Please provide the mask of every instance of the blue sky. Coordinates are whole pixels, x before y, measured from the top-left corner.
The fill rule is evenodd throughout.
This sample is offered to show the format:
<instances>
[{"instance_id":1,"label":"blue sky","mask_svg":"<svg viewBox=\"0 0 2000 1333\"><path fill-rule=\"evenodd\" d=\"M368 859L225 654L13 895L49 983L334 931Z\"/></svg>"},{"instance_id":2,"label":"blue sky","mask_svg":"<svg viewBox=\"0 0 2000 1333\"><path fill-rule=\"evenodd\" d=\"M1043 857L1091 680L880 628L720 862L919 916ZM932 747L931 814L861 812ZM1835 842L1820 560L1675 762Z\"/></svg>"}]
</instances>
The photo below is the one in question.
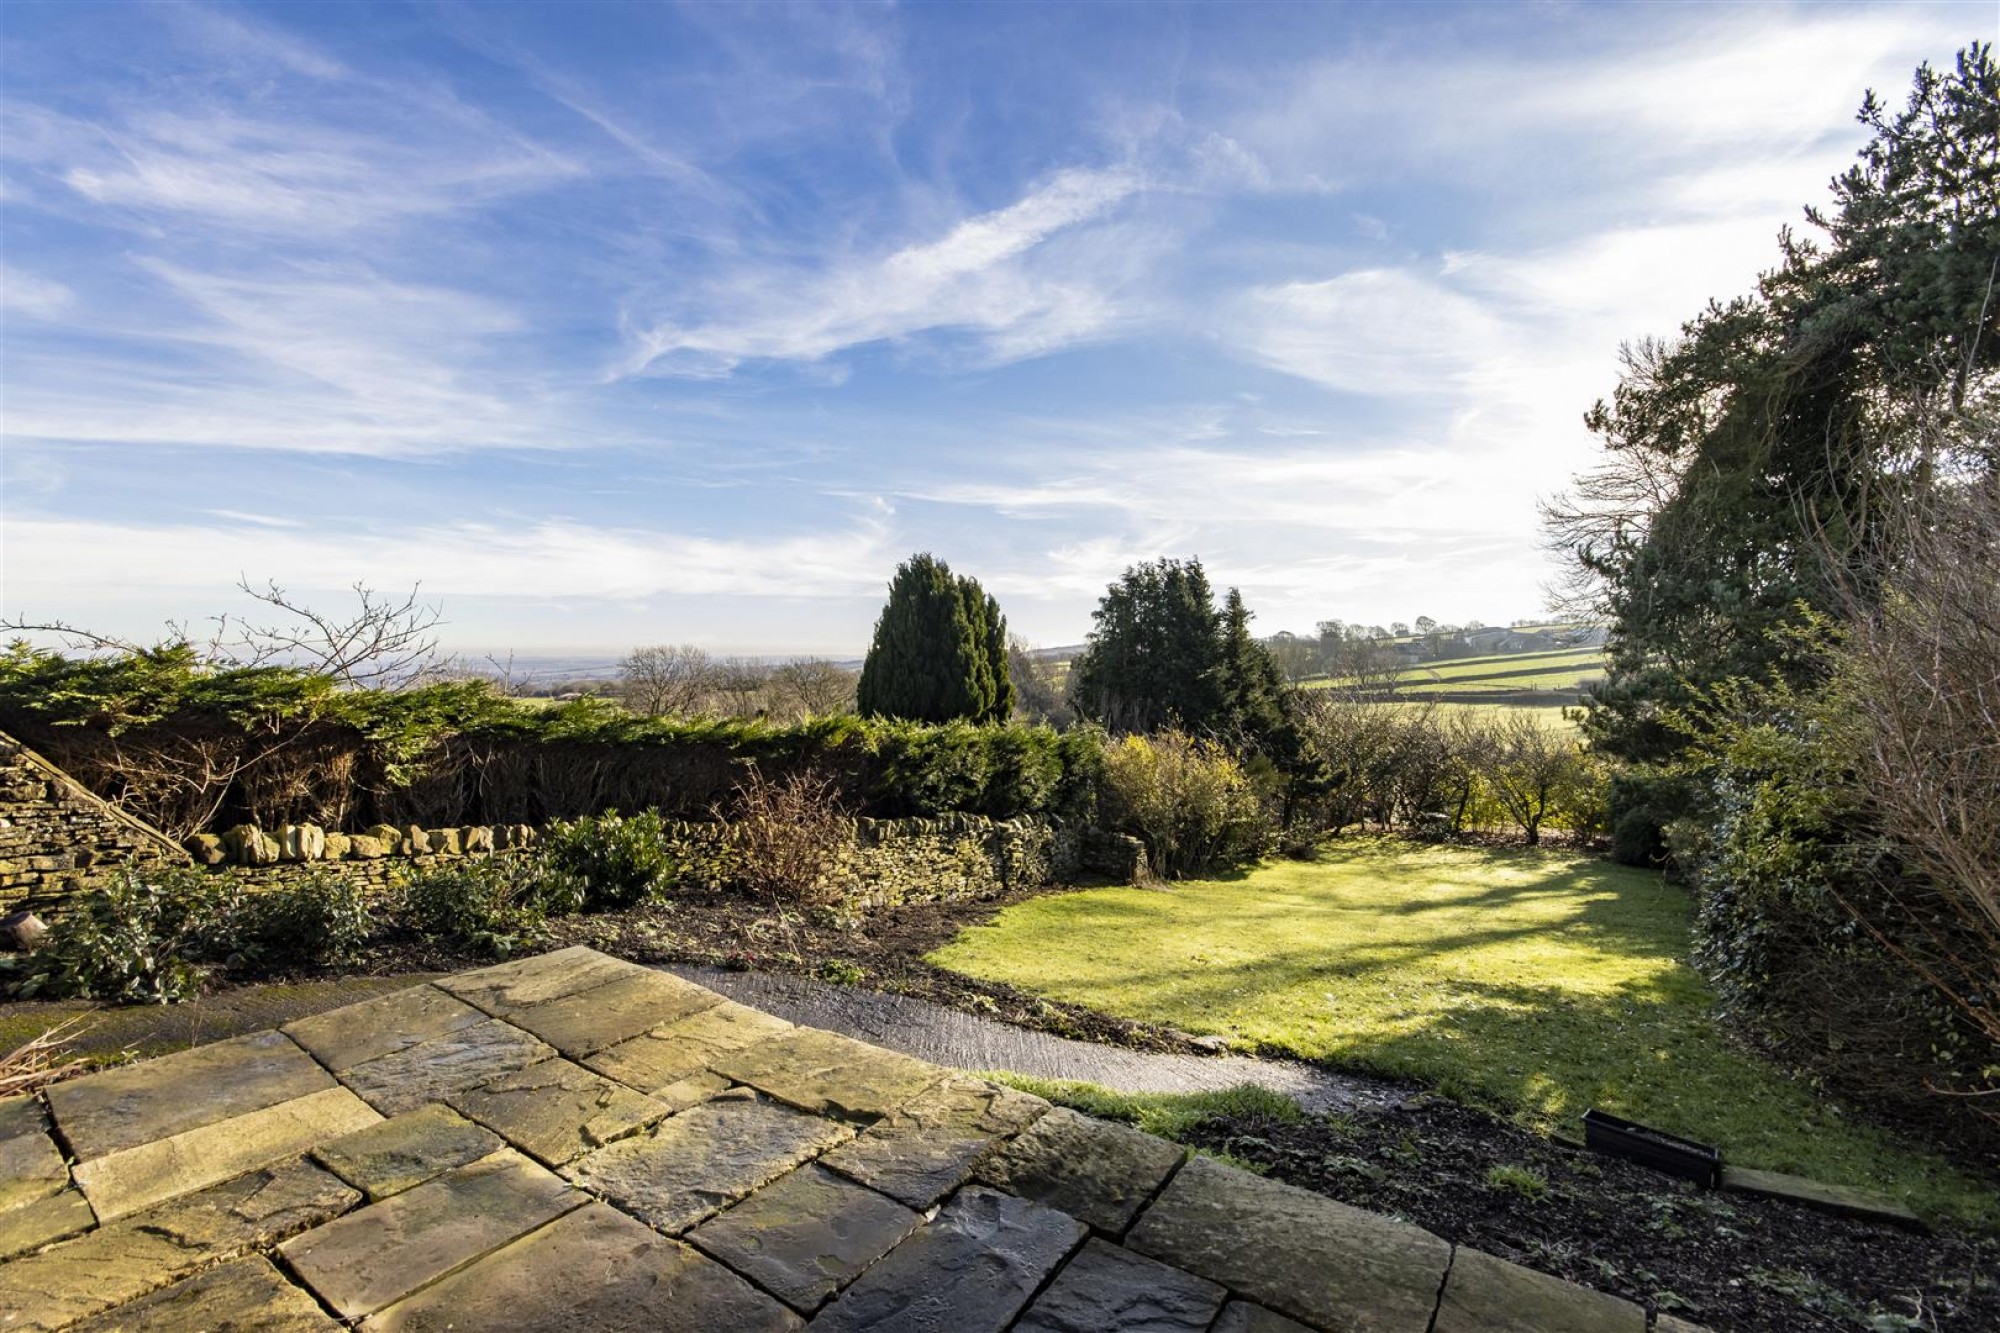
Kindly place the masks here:
<instances>
[{"instance_id":1,"label":"blue sky","mask_svg":"<svg viewBox=\"0 0 2000 1333\"><path fill-rule=\"evenodd\" d=\"M455 648L593 652L671 640L739 652L859 652L896 562L924 548L983 580L1028 639L1075 643L1104 584L1136 559L1199 554L1218 585L1240 584L1266 631L1346 620L1533 616L1549 578L1534 507L1590 458L1580 414L1613 384L1620 341L1670 331L1709 297L1742 292L1864 137L1851 115L1868 85L1900 101L1915 65L1994 33L1996 6L1465 5L327 5L20 4L0 6L5 611L148 635L165 620L238 609L239 574L331 603L356 579L441 601Z\"/></svg>"}]
</instances>

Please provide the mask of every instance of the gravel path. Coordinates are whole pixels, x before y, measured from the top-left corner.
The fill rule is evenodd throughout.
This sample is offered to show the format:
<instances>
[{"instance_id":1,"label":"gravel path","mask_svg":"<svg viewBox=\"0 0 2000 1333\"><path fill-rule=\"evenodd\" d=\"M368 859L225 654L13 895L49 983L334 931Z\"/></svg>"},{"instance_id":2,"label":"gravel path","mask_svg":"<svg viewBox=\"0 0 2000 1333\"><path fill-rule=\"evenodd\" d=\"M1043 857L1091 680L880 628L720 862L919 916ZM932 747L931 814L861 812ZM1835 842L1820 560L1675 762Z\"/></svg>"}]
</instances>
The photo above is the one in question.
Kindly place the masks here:
<instances>
[{"instance_id":1,"label":"gravel path","mask_svg":"<svg viewBox=\"0 0 2000 1333\"><path fill-rule=\"evenodd\" d=\"M953 1010L921 999L835 985L797 976L675 965L666 969L735 1000L794 1022L830 1030L938 1063L970 1071L1007 1071L1037 1077L1086 1081L1125 1092L1181 1092L1218 1091L1250 1083L1290 1097L1312 1113L1399 1101L1407 1093L1387 1083L1332 1073L1304 1063L1229 1055L1211 1057L1147 1052L1064 1038Z\"/></svg>"}]
</instances>

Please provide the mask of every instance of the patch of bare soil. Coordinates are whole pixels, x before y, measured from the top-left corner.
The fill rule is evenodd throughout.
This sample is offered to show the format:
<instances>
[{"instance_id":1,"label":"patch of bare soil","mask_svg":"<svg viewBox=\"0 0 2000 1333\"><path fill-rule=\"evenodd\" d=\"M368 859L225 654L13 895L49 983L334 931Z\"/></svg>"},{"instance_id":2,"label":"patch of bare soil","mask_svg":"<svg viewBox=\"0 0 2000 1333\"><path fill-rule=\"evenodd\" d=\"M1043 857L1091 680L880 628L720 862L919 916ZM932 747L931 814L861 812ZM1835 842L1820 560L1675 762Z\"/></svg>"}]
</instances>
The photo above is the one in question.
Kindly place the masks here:
<instances>
[{"instance_id":1,"label":"patch of bare soil","mask_svg":"<svg viewBox=\"0 0 2000 1333\"><path fill-rule=\"evenodd\" d=\"M1729 1192L1715 1192L1524 1130L1486 1112L1431 1096L1396 1108L1291 1123L1258 1116L1224 1116L1203 1122L1188 1135L1190 1142L1253 1164L1269 1175L1361 1208L1397 1215L1453 1241L1703 1324L1717 1332L1800 1333L1806 1330L1932 1330L1936 1333L1987 1333L2000 1327L2000 1237L1920 1233Z\"/></svg>"}]
</instances>

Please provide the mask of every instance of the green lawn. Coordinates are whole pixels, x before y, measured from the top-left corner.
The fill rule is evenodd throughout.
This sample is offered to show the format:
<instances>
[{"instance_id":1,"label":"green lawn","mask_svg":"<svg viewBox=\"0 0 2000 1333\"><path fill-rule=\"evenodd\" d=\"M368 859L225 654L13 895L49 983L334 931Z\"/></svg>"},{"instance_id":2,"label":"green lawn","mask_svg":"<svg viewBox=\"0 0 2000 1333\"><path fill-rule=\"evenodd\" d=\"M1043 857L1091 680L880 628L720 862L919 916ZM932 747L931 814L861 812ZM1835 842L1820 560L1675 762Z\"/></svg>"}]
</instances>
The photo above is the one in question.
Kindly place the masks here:
<instances>
[{"instance_id":1,"label":"green lawn","mask_svg":"<svg viewBox=\"0 0 2000 1333\"><path fill-rule=\"evenodd\" d=\"M1991 1189L1869 1127L1851 1123L1813 1092L1727 1042L1708 1015L1711 996L1700 977L1680 961L1688 946L1688 899L1656 874L1569 855L1358 840L1338 844L1316 863L1274 862L1241 877L1152 888L1103 888L1040 898L1008 908L990 925L969 929L931 958L940 965L1106 1011L1361 1070L1406 1076L1508 1110L1526 1123L1577 1130L1576 1117L1591 1106L1723 1146L1728 1161L1888 1191L1924 1212L1992 1218L1998 1210Z\"/></svg>"}]
</instances>

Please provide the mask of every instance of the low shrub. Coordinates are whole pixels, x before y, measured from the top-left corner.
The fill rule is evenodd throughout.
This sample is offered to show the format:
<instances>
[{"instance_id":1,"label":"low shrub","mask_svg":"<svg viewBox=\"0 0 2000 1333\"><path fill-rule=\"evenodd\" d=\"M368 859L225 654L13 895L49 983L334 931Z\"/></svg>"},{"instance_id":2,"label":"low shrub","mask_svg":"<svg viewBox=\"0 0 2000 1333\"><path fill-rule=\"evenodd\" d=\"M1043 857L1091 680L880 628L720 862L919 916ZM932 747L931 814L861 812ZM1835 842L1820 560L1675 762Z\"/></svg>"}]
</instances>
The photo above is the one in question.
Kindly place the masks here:
<instances>
[{"instance_id":1,"label":"low shrub","mask_svg":"<svg viewBox=\"0 0 2000 1333\"><path fill-rule=\"evenodd\" d=\"M231 879L182 868L128 867L66 907L36 951L10 964L12 994L24 998L78 998L125 1004L178 1002L198 996L211 966L236 952L242 909L241 890Z\"/></svg>"},{"instance_id":2,"label":"low shrub","mask_svg":"<svg viewBox=\"0 0 2000 1333\"><path fill-rule=\"evenodd\" d=\"M842 895L830 879L842 851L854 841L854 824L843 809L831 780L814 772L794 772L781 779L769 778L752 768L730 807L716 807L717 820L726 819L731 859L728 872L730 886L774 901L837 905Z\"/></svg>"},{"instance_id":3,"label":"low shrub","mask_svg":"<svg viewBox=\"0 0 2000 1333\"><path fill-rule=\"evenodd\" d=\"M405 925L422 936L453 942L488 956L506 957L533 937L547 916L578 910L583 897L579 883L550 869L536 857L508 856L441 864L414 871L400 886L399 909Z\"/></svg>"},{"instance_id":4,"label":"low shrub","mask_svg":"<svg viewBox=\"0 0 2000 1333\"><path fill-rule=\"evenodd\" d=\"M1152 868L1167 878L1183 877L1253 859L1269 851L1275 840L1275 830L1252 780L1238 759L1216 743L1169 731L1150 737L1129 735L1107 749L1104 813L1108 826L1144 841Z\"/></svg>"},{"instance_id":5,"label":"low shrub","mask_svg":"<svg viewBox=\"0 0 2000 1333\"><path fill-rule=\"evenodd\" d=\"M237 952L245 961L266 966L338 966L358 959L375 926L364 888L359 882L315 869L272 888L243 896L237 929Z\"/></svg>"},{"instance_id":6,"label":"low shrub","mask_svg":"<svg viewBox=\"0 0 2000 1333\"><path fill-rule=\"evenodd\" d=\"M625 817L614 811L550 824L540 844L541 859L548 869L581 885L584 910L612 910L632 907L664 894L675 883L678 868L667 843L663 821L656 810Z\"/></svg>"}]
</instances>

